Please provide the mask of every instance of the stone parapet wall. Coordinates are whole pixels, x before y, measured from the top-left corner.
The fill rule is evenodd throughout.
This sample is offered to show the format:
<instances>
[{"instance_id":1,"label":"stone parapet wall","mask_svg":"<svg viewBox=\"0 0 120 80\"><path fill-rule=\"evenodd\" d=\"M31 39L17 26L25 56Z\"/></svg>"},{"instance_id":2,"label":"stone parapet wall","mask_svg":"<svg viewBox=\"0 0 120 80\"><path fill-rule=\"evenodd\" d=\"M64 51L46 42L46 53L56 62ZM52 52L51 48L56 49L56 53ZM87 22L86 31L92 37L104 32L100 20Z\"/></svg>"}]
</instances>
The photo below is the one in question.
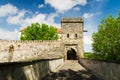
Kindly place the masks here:
<instances>
[{"instance_id":1,"label":"stone parapet wall","mask_svg":"<svg viewBox=\"0 0 120 80\"><path fill-rule=\"evenodd\" d=\"M92 71L99 77L103 78L105 80L120 80L120 74L119 76L120 72L120 64L109 62L95 60L87 59L79 59L80 64L81 64L88 69Z\"/></svg>"},{"instance_id":2,"label":"stone parapet wall","mask_svg":"<svg viewBox=\"0 0 120 80\"><path fill-rule=\"evenodd\" d=\"M5 45L14 44L39 44L43 45L50 44L48 45L52 44L56 46L60 46L59 45L61 41L55 40L22 40L24 41L20 40L0 40L0 45L1 43L0 47L6 46L4 45L7 44ZM1 51L1 47L0 49ZM3 45L2 46L2 44L3 44Z\"/></svg>"},{"instance_id":3,"label":"stone parapet wall","mask_svg":"<svg viewBox=\"0 0 120 80\"><path fill-rule=\"evenodd\" d=\"M49 59L45 60L46 59L42 60L38 60L25 62L18 62L8 63L4 63L0 64L0 80L40 80L44 77L50 72L53 71L62 64L64 63L63 60L64 59Z\"/></svg>"},{"instance_id":4,"label":"stone parapet wall","mask_svg":"<svg viewBox=\"0 0 120 80\"><path fill-rule=\"evenodd\" d=\"M48 52L55 53L57 54L58 51L60 54L61 41L38 41L40 40L36 41L38 40L32 41L28 41L12 40L0 40L0 62L8 62L8 58L10 57L10 54L12 54L12 60L10 61L22 61L22 60L40 57L42 55L50 53ZM10 46L13 45L14 47L13 51L10 53ZM59 47L59 51L57 50Z\"/></svg>"},{"instance_id":5,"label":"stone parapet wall","mask_svg":"<svg viewBox=\"0 0 120 80\"><path fill-rule=\"evenodd\" d=\"M68 22L66 23L70 22L75 22L76 23L80 22L84 22L84 19L82 18L62 18L61 22L64 23Z\"/></svg>"}]
</instances>

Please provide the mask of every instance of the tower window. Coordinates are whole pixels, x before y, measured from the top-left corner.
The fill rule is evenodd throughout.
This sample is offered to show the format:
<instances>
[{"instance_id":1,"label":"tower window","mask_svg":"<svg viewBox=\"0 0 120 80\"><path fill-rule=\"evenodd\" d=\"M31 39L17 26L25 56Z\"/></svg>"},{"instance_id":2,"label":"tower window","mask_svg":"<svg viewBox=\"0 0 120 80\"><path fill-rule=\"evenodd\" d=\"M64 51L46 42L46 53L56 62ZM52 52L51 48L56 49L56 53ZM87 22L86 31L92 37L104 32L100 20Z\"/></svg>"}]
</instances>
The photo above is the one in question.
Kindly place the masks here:
<instances>
[{"instance_id":1,"label":"tower window","mask_svg":"<svg viewBox=\"0 0 120 80\"><path fill-rule=\"evenodd\" d=\"M77 34L75 34L75 38L77 38Z\"/></svg>"},{"instance_id":2,"label":"tower window","mask_svg":"<svg viewBox=\"0 0 120 80\"><path fill-rule=\"evenodd\" d=\"M69 38L69 34L67 34L67 38Z\"/></svg>"}]
</instances>

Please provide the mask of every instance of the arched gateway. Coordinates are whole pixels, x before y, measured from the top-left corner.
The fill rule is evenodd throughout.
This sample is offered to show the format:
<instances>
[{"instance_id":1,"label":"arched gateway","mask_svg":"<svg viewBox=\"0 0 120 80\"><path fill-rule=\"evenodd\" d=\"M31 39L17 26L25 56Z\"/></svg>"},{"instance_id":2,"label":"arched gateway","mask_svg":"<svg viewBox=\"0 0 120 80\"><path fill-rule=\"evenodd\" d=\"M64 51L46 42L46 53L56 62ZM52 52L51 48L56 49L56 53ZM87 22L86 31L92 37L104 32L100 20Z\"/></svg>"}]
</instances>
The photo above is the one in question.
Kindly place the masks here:
<instances>
[{"instance_id":1,"label":"arched gateway","mask_svg":"<svg viewBox=\"0 0 120 80\"><path fill-rule=\"evenodd\" d=\"M65 53L66 59L70 60L77 59L79 56L80 58L83 57L83 35L84 29L83 31L84 19L82 18L63 18L61 21L62 35L62 39L65 51Z\"/></svg>"},{"instance_id":2,"label":"arched gateway","mask_svg":"<svg viewBox=\"0 0 120 80\"><path fill-rule=\"evenodd\" d=\"M77 54L75 50L71 48L71 49L67 51L67 60L77 60Z\"/></svg>"}]
</instances>

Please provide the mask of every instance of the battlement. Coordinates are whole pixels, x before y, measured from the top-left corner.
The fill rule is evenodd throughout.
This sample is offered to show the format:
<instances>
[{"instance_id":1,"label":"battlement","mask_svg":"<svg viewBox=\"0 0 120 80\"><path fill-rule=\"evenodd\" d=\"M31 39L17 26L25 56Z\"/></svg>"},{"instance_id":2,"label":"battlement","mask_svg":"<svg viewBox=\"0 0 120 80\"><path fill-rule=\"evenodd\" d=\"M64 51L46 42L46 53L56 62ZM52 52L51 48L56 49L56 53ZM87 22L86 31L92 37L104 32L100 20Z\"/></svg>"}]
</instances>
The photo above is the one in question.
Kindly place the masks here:
<instances>
[{"instance_id":1,"label":"battlement","mask_svg":"<svg viewBox=\"0 0 120 80\"><path fill-rule=\"evenodd\" d=\"M4 40L0 39L0 43L4 42L11 43L59 43L61 41L55 40Z\"/></svg>"},{"instance_id":2,"label":"battlement","mask_svg":"<svg viewBox=\"0 0 120 80\"><path fill-rule=\"evenodd\" d=\"M62 18L61 23L79 23L80 22L81 23L82 22L83 24L84 20L83 18L76 18L70 17L72 18Z\"/></svg>"},{"instance_id":3,"label":"battlement","mask_svg":"<svg viewBox=\"0 0 120 80\"><path fill-rule=\"evenodd\" d=\"M24 49L36 48L36 47L40 48L41 47L42 48L46 46L47 47L60 47L61 43L61 41L57 41L56 39L56 41L52 41L51 39L51 41L47 40L46 41L38 40L32 40L34 41L30 40L26 40L24 41L18 40L0 40L0 45L1 43L0 48L0 52L3 51L8 51L10 46L13 45L15 49L15 50Z\"/></svg>"}]
</instances>

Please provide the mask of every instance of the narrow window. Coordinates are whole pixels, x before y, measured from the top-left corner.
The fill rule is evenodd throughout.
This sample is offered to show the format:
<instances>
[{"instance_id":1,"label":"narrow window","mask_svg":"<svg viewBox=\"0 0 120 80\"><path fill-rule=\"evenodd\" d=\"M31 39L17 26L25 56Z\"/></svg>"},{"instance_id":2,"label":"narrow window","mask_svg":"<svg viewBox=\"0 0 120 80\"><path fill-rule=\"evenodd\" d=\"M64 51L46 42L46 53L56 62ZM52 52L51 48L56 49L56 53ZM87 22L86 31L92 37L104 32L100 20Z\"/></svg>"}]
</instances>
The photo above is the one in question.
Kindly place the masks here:
<instances>
[{"instance_id":1,"label":"narrow window","mask_svg":"<svg viewBox=\"0 0 120 80\"><path fill-rule=\"evenodd\" d=\"M67 34L67 38L69 38L69 34Z\"/></svg>"},{"instance_id":2,"label":"narrow window","mask_svg":"<svg viewBox=\"0 0 120 80\"><path fill-rule=\"evenodd\" d=\"M77 34L75 34L75 38L77 38Z\"/></svg>"}]
</instances>

